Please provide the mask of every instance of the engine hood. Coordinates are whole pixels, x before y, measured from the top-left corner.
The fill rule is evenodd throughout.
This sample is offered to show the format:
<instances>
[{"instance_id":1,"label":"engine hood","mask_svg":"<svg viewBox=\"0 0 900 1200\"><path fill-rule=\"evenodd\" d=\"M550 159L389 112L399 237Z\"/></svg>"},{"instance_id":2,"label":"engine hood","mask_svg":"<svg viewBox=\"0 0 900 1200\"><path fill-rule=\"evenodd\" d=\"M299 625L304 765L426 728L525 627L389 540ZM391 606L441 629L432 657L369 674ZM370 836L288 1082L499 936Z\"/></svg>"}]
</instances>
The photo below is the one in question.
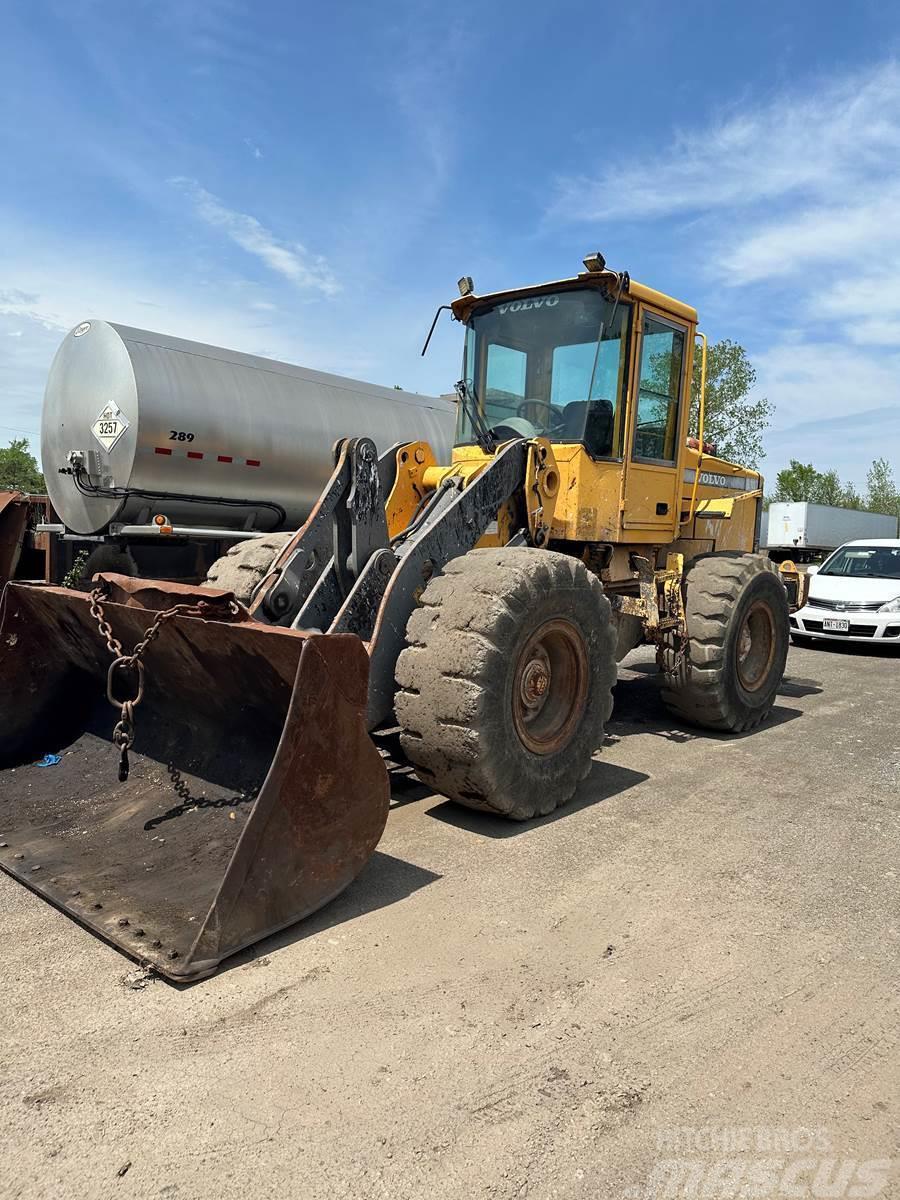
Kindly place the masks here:
<instances>
[{"instance_id":1,"label":"engine hood","mask_svg":"<svg viewBox=\"0 0 900 1200\"><path fill-rule=\"evenodd\" d=\"M900 595L900 579L877 579L854 577L832 576L816 574L810 580L809 595L811 599L819 599L851 603L885 603Z\"/></svg>"}]
</instances>

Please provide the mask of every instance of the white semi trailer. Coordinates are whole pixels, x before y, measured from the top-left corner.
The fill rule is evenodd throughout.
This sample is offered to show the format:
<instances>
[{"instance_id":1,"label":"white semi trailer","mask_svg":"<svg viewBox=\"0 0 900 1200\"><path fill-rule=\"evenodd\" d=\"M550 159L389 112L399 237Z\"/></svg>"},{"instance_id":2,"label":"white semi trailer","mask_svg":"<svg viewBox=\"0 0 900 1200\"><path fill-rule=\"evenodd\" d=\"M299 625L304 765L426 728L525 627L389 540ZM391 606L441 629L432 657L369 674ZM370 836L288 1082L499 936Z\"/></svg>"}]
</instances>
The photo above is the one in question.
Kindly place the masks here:
<instances>
[{"instance_id":1,"label":"white semi trailer","mask_svg":"<svg viewBox=\"0 0 900 1200\"><path fill-rule=\"evenodd\" d=\"M770 558L780 561L790 558L802 562L817 559L850 540L898 537L898 517L891 515L804 502L775 502L770 505L762 533L761 548L768 551Z\"/></svg>"}]
</instances>

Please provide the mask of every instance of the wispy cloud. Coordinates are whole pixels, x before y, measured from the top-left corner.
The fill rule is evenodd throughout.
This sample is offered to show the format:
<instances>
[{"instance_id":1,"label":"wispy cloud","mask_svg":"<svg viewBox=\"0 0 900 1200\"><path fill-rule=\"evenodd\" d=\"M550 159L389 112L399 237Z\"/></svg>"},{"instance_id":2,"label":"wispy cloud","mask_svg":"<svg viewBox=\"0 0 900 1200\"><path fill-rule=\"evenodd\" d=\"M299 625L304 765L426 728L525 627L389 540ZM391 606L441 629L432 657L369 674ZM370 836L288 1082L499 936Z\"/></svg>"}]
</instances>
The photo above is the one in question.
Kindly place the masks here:
<instances>
[{"instance_id":1,"label":"wispy cloud","mask_svg":"<svg viewBox=\"0 0 900 1200\"><path fill-rule=\"evenodd\" d=\"M264 156L262 151L259 146L248 137L243 138L243 142L254 158L258 160L262 159Z\"/></svg>"},{"instance_id":2,"label":"wispy cloud","mask_svg":"<svg viewBox=\"0 0 900 1200\"><path fill-rule=\"evenodd\" d=\"M17 288L0 289L0 316L33 321L47 331L56 331L68 328L63 317L58 313L48 309L42 303L40 293L27 291ZM15 332L9 336L19 336Z\"/></svg>"},{"instance_id":3,"label":"wispy cloud","mask_svg":"<svg viewBox=\"0 0 900 1200\"><path fill-rule=\"evenodd\" d=\"M269 268L300 288L335 295L341 287L323 256L312 255L301 243L281 240L253 216L229 209L220 199L205 189L195 180L176 176L168 181L181 190L191 201L197 215L211 227L220 231L242 249L258 258Z\"/></svg>"},{"instance_id":4,"label":"wispy cloud","mask_svg":"<svg viewBox=\"0 0 900 1200\"><path fill-rule=\"evenodd\" d=\"M862 485L869 462L883 454L897 462L900 448L900 407L897 381L900 376L900 353L895 351L861 352L855 343L837 338L824 342L815 338L812 331L804 331L798 339L788 339L754 355L760 393L776 401L776 419L766 441L769 448L768 473L770 477L792 457L839 470L840 475Z\"/></svg>"},{"instance_id":5,"label":"wispy cloud","mask_svg":"<svg viewBox=\"0 0 900 1200\"><path fill-rule=\"evenodd\" d=\"M65 332L84 319L101 318L265 356L313 364L328 370L327 351L304 335L288 317L279 317L272 303L261 297L258 285L221 274L208 281L135 253L111 258L105 245L86 241L77 248L44 234L39 243L25 235L17 245L11 238L0 252L0 276L11 285L0 289L0 425L34 434L40 427L41 401L50 364ZM254 309L256 320L248 320L249 309Z\"/></svg>"},{"instance_id":6,"label":"wispy cloud","mask_svg":"<svg viewBox=\"0 0 900 1200\"><path fill-rule=\"evenodd\" d=\"M619 164L593 180L561 180L553 213L573 219L634 217L645 219L700 218L706 271L716 282L732 287L778 280L800 281L793 300L805 319L847 319L847 337L858 344L900 344L900 67L892 62L773 99L697 130L677 135L667 156Z\"/></svg>"},{"instance_id":7,"label":"wispy cloud","mask_svg":"<svg viewBox=\"0 0 900 1200\"><path fill-rule=\"evenodd\" d=\"M836 187L854 193L873 167L881 167L900 153L900 69L893 61L870 70L795 92L781 94L753 108L743 105L699 130L675 132L668 153L652 152L627 162L609 163L598 175L561 176L552 208L553 216L573 220L629 219L703 213L792 196L832 197L843 194Z\"/></svg>"},{"instance_id":8,"label":"wispy cloud","mask_svg":"<svg viewBox=\"0 0 900 1200\"><path fill-rule=\"evenodd\" d=\"M8 308L15 308L35 304L39 298L38 294L33 292L26 292L20 289L14 288L0 289L0 310L4 311Z\"/></svg>"},{"instance_id":9,"label":"wispy cloud","mask_svg":"<svg viewBox=\"0 0 900 1200\"><path fill-rule=\"evenodd\" d=\"M768 437L770 473L794 456L835 467L860 482L868 460L885 451L896 453L900 439L900 250L900 66L892 60L853 73L800 83L751 106L744 103L696 129L675 132L668 148L611 163L594 176L560 177L548 217L552 224L634 219L669 236L676 222L681 253L701 267L695 284L705 311L728 311L741 324L727 331L747 345L758 370L759 391L776 403L775 423Z\"/></svg>"},{"instance_id":10,"label":"wispy cloud","mask_svg":"<svg viewBox=\"0 0 900 1200\"><path fill-rule=\"evenodd\" d=\"M560 178L550 216L557 220L700 218L708 252L705 257L709 272L721 282L734 286L790 277L800 271L824 263L850 277L873 276L855 287L856 298L863 302L877 291L879 307L888 296L892 311L900 311L900 287L890 285L900 266L900 66L891 60L876 67L770 98L768 102L733 112L699 129L675 134L669 153L614 164L595 177ZM846 310L836 296L829 276L828 296L814 297L811 304L819 316L840 315ZM884 333L869 323L858 338L866 342Z\"/></svg>"}]
</instances>

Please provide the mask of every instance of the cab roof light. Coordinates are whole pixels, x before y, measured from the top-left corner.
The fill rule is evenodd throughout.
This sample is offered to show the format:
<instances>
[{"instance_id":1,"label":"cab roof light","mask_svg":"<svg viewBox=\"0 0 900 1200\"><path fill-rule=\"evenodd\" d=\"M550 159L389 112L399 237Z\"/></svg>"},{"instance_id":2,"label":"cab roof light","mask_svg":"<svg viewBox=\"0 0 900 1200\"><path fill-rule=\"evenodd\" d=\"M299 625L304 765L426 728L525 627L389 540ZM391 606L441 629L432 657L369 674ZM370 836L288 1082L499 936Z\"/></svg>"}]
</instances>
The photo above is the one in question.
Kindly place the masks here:
<instances>
[{"instance_id":1,"label":"cab roof light","mask_svg":"<svg viewBox=\"0 0 900 1200\"><path fill-rule=\"evenodd\" d=\"M586 256L582 261L587 271L591 273L602 273L606 267L606 261L604 256L599 251Z\"/></svg>"}]
</instances>

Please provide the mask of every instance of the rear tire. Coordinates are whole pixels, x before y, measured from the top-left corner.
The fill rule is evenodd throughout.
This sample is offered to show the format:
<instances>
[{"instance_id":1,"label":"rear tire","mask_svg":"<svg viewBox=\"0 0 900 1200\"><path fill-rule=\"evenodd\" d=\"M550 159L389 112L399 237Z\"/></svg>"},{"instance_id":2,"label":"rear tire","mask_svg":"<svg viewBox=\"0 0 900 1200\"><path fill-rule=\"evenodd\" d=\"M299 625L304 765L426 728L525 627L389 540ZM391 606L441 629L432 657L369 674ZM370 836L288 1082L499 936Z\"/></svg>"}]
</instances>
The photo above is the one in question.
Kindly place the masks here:
<instances>
[{"instance_id":1,"label":"rear tire","mask_svg":"<svg viewBox=\"0 0 900 1200\"><path fill-rule=\"evenodd\" d=\"M609 603L597 578L578 560L559 553L525 548L478 549L448 563L443 573L430 581L407 625L407 645L397 661L395 706L403 750L423 782L459 803L519 820L545 815L566 802L589 771L612 706L611 690L616 681L615 636Z\"/></svg>"},{"instance_id":2,"label":"rear tire","mask_svg":"<svg viewBox=\"0 0 900 1200\"><path fill-rule=\"evenodd\" d=\"M289 532L270 533L263 537L244 540L235 544L209 568L205 582L207 586L221 590L232 592L240 603L248 606L256 589L271 567L276 558L293 534Z\"/></svg>"},{"instance_id":3,"label":"rear tire","mask_svg":"<svg viewBox=\"0 0 900 1200\"><path fill-rule=\"evenodd\" d=\"M758 726L770 714L784 671L789 641L789 615L786 593L772 561L758 554L715 553L694 559L685 573L685 606L689 645L687 657L673 676L663 677L662 698L667 707L680 718L703 728L742 733Z\"/></svg>"}]
</instances>

